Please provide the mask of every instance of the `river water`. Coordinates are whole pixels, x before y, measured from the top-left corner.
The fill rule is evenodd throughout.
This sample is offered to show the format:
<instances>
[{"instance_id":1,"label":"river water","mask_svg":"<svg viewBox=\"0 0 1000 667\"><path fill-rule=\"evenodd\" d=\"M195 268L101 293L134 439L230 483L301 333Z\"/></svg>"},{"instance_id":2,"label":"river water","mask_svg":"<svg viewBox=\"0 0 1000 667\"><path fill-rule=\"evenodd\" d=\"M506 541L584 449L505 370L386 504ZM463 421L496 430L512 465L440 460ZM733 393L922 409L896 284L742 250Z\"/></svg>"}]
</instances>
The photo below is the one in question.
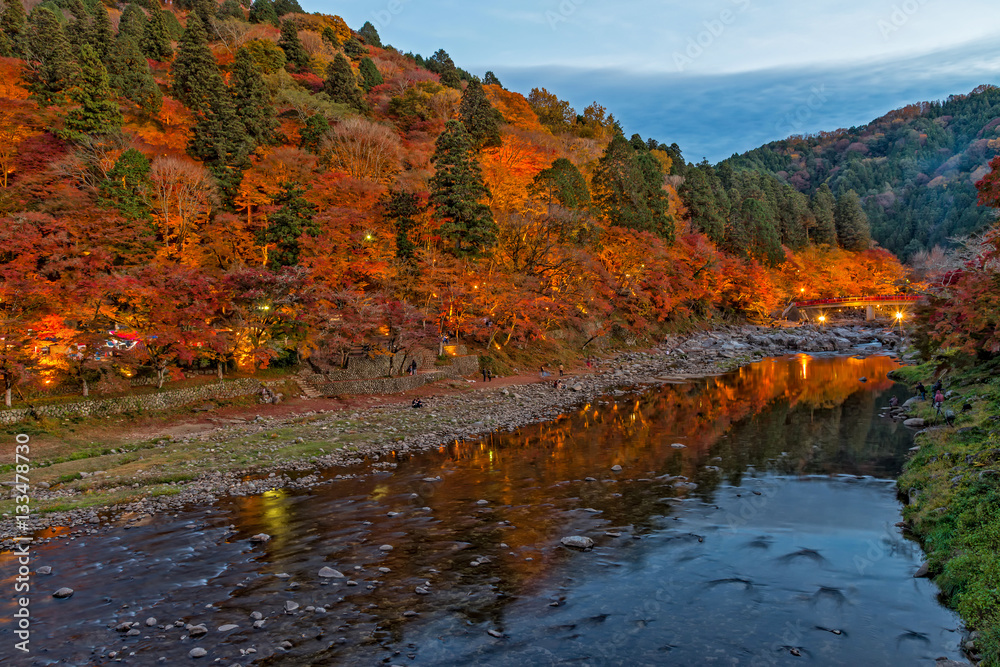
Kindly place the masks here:
<instances>
[{"instance_id":1,"label":"river water","mask_svg":"<svg viewBox=\"0 0 1000 667\"><path fill-rule=\"evenodd\" d=\"M112 664L111 651L126 664L317 665L773 665L933 665L936 657L959 658L960 620L937 602L934 584L914 577L922 552L893 525L902 518L893 481L912 442L911 432L877 415L892 394L905 395L884 376L896 364L888 357L851 358L798 356L765 360L734 373L683 384L623 389L554 421L472 443L451 443L435 451L327 473L325 484L298 494L276 489L260 496L229 499L142 526L49 543L37 549L35 565L51 565L53 575L36 575L30 658L15 652L9 595L0 600L0 658L15 664ZM594 549L582 551L560 547L560 538L574 534L594 539ZM183 627L159 627L178 621L207 625L208 635L193 640ZM123 621L141 621L158 619L133 637L113 629ZM317 574L324 565L338 569L346 578L322 579ZM76 589L67 601L48 597L61 585ZM247 538L262 531L273 536L268 544L251 546ZM3 591L14 590L9 559L4 566ZM198 662L187 657L194 646L208 650ZM263 628L254 629L251 612L263 614ZM286 614L289 600L300 607Z\"/></svg>"}]
</instances>

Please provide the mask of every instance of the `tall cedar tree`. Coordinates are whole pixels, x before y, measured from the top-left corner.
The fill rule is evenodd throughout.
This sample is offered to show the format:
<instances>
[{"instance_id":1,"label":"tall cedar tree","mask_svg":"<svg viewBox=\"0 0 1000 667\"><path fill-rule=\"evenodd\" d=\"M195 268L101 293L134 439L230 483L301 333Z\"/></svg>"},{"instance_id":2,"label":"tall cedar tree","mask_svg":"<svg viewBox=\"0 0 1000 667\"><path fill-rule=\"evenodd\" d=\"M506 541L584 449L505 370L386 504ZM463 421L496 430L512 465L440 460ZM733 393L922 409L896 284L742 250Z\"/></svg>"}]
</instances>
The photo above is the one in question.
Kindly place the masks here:
<instances>
[{"instance_id":1,"label":"tall cedar tree","mask_svg":"<svg viewBox=\"0 0 1000 667\"><path fill-rule=\"evenodd\" d=\"M132 38L138 46L141 44L147 21L146 15L137 3L131 3L126 6L119 20L118 33L118 39L120 40L126 37Z\"/></svg>"},{"instance_id":2,"label":"tall cedar tree","mask_svg":"<svg viewBox=\"0 0 1000 667\"><path fill-rule=\"evenodd\" d=\"M110 83L120 96L135 103L145 116L150 117L158 113L162 105L162 95L151 73L147 60L139 49L136 39L127 33L120 33L108 70Z\"/></svg>"},{"instance_id":3,"label":"tall cedar tree","mask_svg":"<svg viewBox=\"0 0 1000 667\"><path fill-rule=\"evenodd\" d=\"M116 35L106 8L102 3L97 3L92 10L93 16L90 33L88 40L103 63L107 65L113 55Z\"/></svg>"},{"instance_id":4,"label":"tall cedar tree","mask_svg":"<svg viewBox=\"0 0 1000 667\"><path fill-rule=\"evenodd\" d=\"M459 111L459 118L472 139L474 147L478 150L489 147L499 147L502 143L500 128L503 118L501 113L494 109L484 92L481 82L477 79L473 79L468 85L462 95Z\"/></svg>"},{"instance_id":5,"label":"tall cedar tree","mask_svg":"<svg viewBox=\"0 0 1000 667\"><path fill-rule=\"evenodd\" d=\"M680 186L678 194L689 211L692 223L696 229L702 232L718 245L723 241L725 230L725 213L721 210L712 186L712 180L715 176L711 166L707 164L695 166L686 172L684 183Z\"/></svg>"},{"instance_id":6,"label":"tall cedar tree","mask_svg":"<svg viewBox=\"0 0 1000 667\"><path fill-rule=\"evenodd\" d=\"M495 74L491 71L487 71L484 76L483 81L483 85L495 85L499 87L503 88L502 84Z\"/></svg>"},{"instance_id":7,"label":"tall cedar tree","mask_svg":"<svg viewBox=\"0 0 1000 667\"><path fill-rule=\"evenodd\" d=\"M331 27L328 26L323 28L321 35L323 40L325 41L335 48L341 48L341 41L338 35Z\"/></svg>"},{"instance_id":8,"label":"tall cedar tree","mask_svg":"<svg viewBox=\"0 0 1000 667\"><path fill-rule=\"evenodd\" d=\"M577 167L566 158L557 158L550 167L539 172L534 179L533 189L546 197L549 206L557 203L567 209L585 209L591 204L591 196L585 179Z\"/></svg>"},{"instance_id":9,"label":"tall cedar tree","mask_svg":"<svg viewBox=\"0 0 1000 667\"><path fill-rule=\"evenodd\" d=\"M320 113L316 113L306 119L305 125L300 132L300 148L317 155L320 153L320 146L322 141L329 129L329 123L325 116Z\"/></svg>"},{"instance_id":10,"label":"tall cedar tree","mask_svg":"<svg viewBox=\"0 0 1000 667\"><path fill-rule=\"evenodd\" d=\"M6 0L4 9L0 15L0 55L7 57L18 54L18 45L26 24L26 16L23 5L17 0Z\"/></svg>"},{"instance_id":11,"label":"tall cedar tree","mask_svg":"<svg viewBox=\"0 0 1000 667\"><path fill-rule=\"evenodd\" d=\"M442 222L439 232L442 237L454 242L455 255L479 254L495 244L497 228L490 209L481 201L489 196L489 191L482 178L480 167L475 157L471 139L460 121L450 120L437 140L434 153L431 160L435 167L435 174L431 180L431 195L430 200Z\"/></svg>"},{"instance_id":12,"label":"tall cedar tree","mask_svg":"<svg viewBox=\"0 0 1000 667\"><path fill-rule=\"evenodd\" d=\"M91 37L91 31L92 17L81 0L64 0L63 5L70 13L72 17L66 24L65 29L65 33L71 45L74 55L78 56L82 45L88 42Z\"/></svg>"},{"instance_id":13,"label":"tall cedar tree","mask_svg":"<svg viewBox=\"0 0 1000 667\"><path fill-rule=\"evenodd\" d=\"M213 30L212 25L212 20L217 12L217 6L215 0L194 0L194 4L192 14L198 16L207 32L211 35Z\"/></svg>"},{"instance_id":14,"label":"tall cedar tree","mask_svg":"<svg viewBox=\"0 0 1000 667\"><path fill-rule=\"evenodd\" d=\"M302 198L305 191L298 183L285 183L275 201L279 209L268 217L268 226L258 234L258 242L272 248L268 253L268 263L273 268L297 265L300 251L300 238L304 233L315 237L319 232L319 228L314 221L315 206Z\"/></svg>"},{"instance_id":15,"label":"tall cedar tree","mask_svg":"<svg viewBox=\"0 0 1000 667\"><path fill-rule=\"evenodd\" d=\"M415 263L417 245L413 241L410 235L417 225L414 217L423 210L418 196L409 192L397 190L393 190L384 195L381 202L383 217L391 223L395 231L396 250L395 255L398 260L410 265Z\"/></svg>"},{"instance_id":16,"label":"tall cedar tree","mask_svg":"<svg viewBox=\"0 0 1000 667\"><path fill-rule=\"evenodd\" d=\"M363 46L352 34L343 44L344 52L347 56L353 60L355 60L367 54L367 50Z\"/></svg>"},{"instance_id":17,"label":"tall cedar tree","mask_svg":"<svg viewBox=\"0 0 1000 667\"><path fill-rule=\"evenodd\" d=\"M281 25L281 32L278 46L284 51L286 58L286 68L292 71L310 71L310 58L308 53L303 46L299 38L297 29L295 25L292 21L284 21Z\"/></svg>"},{"instance_id":18,"label":"tall cedar tree","mask_svg":"<svg viewBox=\"0 0 1000 667\"><path fill-rule=\"evenodd\" d=\"M257 146L274 142L274 131L278 124L269 91L249 51L245 48L240 48L236 55L232 77L232 91L237 115L242 122L251 141Z\"/></svg>"},{"instance_id":19,"label":"tall cedar tree","mask_svg":"<svg viewBox=\"0 0 1000 667\"><path fill-rule=\"evenodd\" d=\"M197 112L205 109L214 90L222 81L215 58L208 45L205 27L197 16L193 14L188 18L188 23L179 43L177 56L172 65L173 83L173 96L190 109Z\"/></svg>"},{"instance_id":20,"label":"tall cedar tree","mask_svg":"<svg viewBox=\"0 0 1000 667\"><path fill-rule=\"evenodd\" d=\"M24 80L34 96L44 102L52 103L61 99L63 93L71 87L78 73L77 63L74 59L71 46L56 15L46 7L40 6L32 10L22 35L19 51L25 61Z\"/></svg>"},{"instance_id":21,"label":"tall cedar tree","mask_svg":"<svg viewBox=\"0 0 1000 667\"><path fill-rule=\"evenodd\" d=\"M123 152L107 175L106 179L100 186L100 201L102 205L116 209L125 217L132 220L150 220L150 209L149 196L151 184L149 179L150 162L141 151L131 148Z\"/></svg>"},{"instance_id":22,"label":"tall cedar tree","mask_svg":"<svg viewBox=\"0 0 1000 667\"><path fill-rule=\"evenodd\" d=\"M279 25L278 17L271 0L255 0L251 6L248 17L249 22L257 24L265 23L269 23L275 26Z\"/></svg>"},{"instance_id":23,"label":"tall cedar tree","mask_svg":"<svg viewBox=\"0 0 1000 667\"><path fill-rule=\"evenodd\" d=\"M366 44L379 48L383 46L378 32L371 22L366 22L358 32L359 36L363 39Z\"/></svg>"},{"instance_id":24,"label":"tall cedar tree","mask_svg":"<svg viewBox=\"0 0 1000 667\"><path fill-rule=\"evenodd\" d=\"M275 0L273 5L275 13L279 17L292 13L305 13L297 0Z\"/></svg>"},{"instance_id":25,"label":"tall cedar tree","mask_svg":"<svg viewBox=\"0 0 1000 667\"><path fill-rule=\"evenodd\" d=\"M110 86L107 72L100 60L95 49L89 44L85 44L81 47L80 60L80 75L78 83L70 92L70 99L79 106L68 113L66 120L66 130L74 135L87 134L106 134L120 130L123 120L115 95Z\"/></svg>"},{"instance_id":26,"label":"tall cedar tree","mask_svg":"<svg viewBox=\"0 0 1000 667\"><path fill-rule=\"evenodd\" d=\"M217 8L216 17L220 19L233 19L241 21L246 21L246 16L238 0L226 0Z\"/></svg>"},{"instance_id":27,"label":"tall cedar tree","mask_svg":"<svg viewBox=\"0 0 1000 667\"><path fill-rule=\"evenodd\" d=\"M171 43L171 37L166 22L164 12L155 7L151 12L149 19L144 26L142 38L139 45L142 52L149 59L160 62L166 61L173 56L173 49Z\"/></svg>"},{"instance_id":28,"label":"tall cedar tree","mask_svg":"<svg viewBox=\"0 0 1000 667\"><path fill-rule=\"evenodd\" d=\"M673 241L674 233L673 221L667 210L666 194L662 187L663 172L659 162L646 151L637 153L626 139L617 132L598 162L593 178L594 202L610 224L652 232L669 241Z\"/></svg>"},{"instance_id":29,"label":"tall cedar tree","mask_svg":"<svg viewBox=\"0 0 1000 667\"><path fill-rule=\"evenodd\" d=\"M756 198L748 197L743 202L739 214L745 235L745 247L734 247L733 251L741 255L748 255L770 266L776 266L784 257L778 232L774 223L774 217L763 202Z\"/></svg>"},{"instance_id":30,"label":"tall cedar tree","mask_svg":"<svg viewBox=\"0 0 1000 667\"><path fill-rule=\"evenodd\" d=\"M362 86L367 93L376 86L380 85L384 82L381 74L378 70L371 58L366 57L361 60L359 68L359 74L361 78Z\"/></svg>"},{"instance_id":31,"label":"tall cedar tree","mask_svg":"<svg viewBox=\"0 0 1000 667\"><path fill-rule=\"evenodd\" d=\"M833 195L828 185L824 183L815 192L811 201L810 207L816 221L811 241L816 244L836 245L838 241L834 214L835 202Z\"/></svg>"},{"instance_id":32,"label":"tall cedar tree","mask_svg":"<svg viewBox=\"0 0 1000 667\"><path fill-rule=\"evenodd\" d=\"M364 103L361 90L358 86L352 66L342 53L338 53L332 63L328 65L324 82L323 89L332 101L345 104L359 110L363 109Z\"/></svg>"},{"instance_id":33,"label":"tall cedar tree","mask_svg":"<svg viewBox=\"0 0 1000 667\"><path fill-rule=\"evenodd\" d=\"M855 190L850 190L840 196L835 207L834 216L838 241L845 250L854 251L863 251L869 248L871 237L868 219L862 208L860 200Z\"/></svg>"}]
</instances>

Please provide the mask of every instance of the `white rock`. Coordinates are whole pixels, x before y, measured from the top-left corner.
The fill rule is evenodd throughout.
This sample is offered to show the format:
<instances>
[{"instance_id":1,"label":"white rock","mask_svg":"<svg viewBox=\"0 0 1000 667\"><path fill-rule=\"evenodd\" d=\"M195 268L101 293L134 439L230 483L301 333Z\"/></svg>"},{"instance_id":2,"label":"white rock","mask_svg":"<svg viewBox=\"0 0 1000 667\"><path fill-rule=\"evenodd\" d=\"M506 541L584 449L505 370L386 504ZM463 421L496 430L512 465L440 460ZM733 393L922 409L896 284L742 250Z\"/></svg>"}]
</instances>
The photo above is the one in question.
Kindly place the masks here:
<instances>
[{"instance_id":1,"label":"white rock","mask_svg":"<svg viewBox=\"0 0 1000 667\"><path fill-rule=\"evenodd\" d=\"M238 629L239 626L235 624L224 624L218 628L218 632L228 632L232 630Z\"/></svg>"},{"instance_id":2,"label":"white rock","mask_svg":"<svg viewBox=\"0 0 1000 667\"><path fill-rule=\"evenodd\" d=\"M261 533L250 537L250 544L266 543L272 538L269 534Z\"/></svg>"},{"instance_id":3,"label":"white rock","mask_svg":"<svg viewBox=\"0 0 1000 667\"><path fill-rule=\"evenodd\" d=\"M385 552L389 552L393 550L393 546L388 544L384 544L379 547L379 550Z\"/></svg>"},{"instance_id":4,"label":"white rock","mask_svg":"<svg viewBox=\"0 0 1000 667\"><path fill-rule=\"evenodd\" d=\"M300 605L296 602L290 600L285 603L284 607L287 612L291 612L297 610Z\"/></svg>"},{"instance_id":5,"label":"white rock","mask_svg":"<svg viewBox=\"0 0 1000 667\"><path fill-rule=\"evenodd\" d=\"M337 570L333 568L327 567L323 567L319 572L319 576L325 578L347 578L344 574Z\"/></svg>"},{"instance_id":6,"label":"white rock","mask_svg":"<svg viewBox=\"0 0 1000 667\"><path fill-rule=\"evenodd\" d=\"M611 470L615 472L619 472L622 471L622 467L623 466L615 464L617 465L612 466Z\"/></svg>"},{"instance_id":7,"label":"white rock","mask_svg":"<svg viewBox=\"0 0 1000 667\"><path fill-rule=\"evenodd\" d=\"M679 443L672 443L670 446L675 449L686 449L686 445Z\"/></svg>"},{"instance_id":8,"label":"white rock","mask_svg":"<svg viewBox=\"0 0 1000 667\"><path fill-rule=\"evenodd\" d=\"M66 587L58 589L54 594L53 592L53 597L62 599L71 597L74 593L73 589Z\"/></svg>"},{"instance_id":9,"label":"white rock","mask_svg":"<svg viewBox=\"0 0 1000 667\"><path fill-rule=\"evenodd\" d=\"M903 422L906 427L920 428L924 427L926 423L924 419L920 418L910 418Z\"/></svg>"},{"instance_id":10,"label":"white rock","mask_svg":"<svg viewBox=\"0 0 1000 667\"><path fill-rule=\"evenodd\" d=\"M192 649L189 653L189 657L194 658L199 658L203 657L207 655L207 650L201 647L197 647Z\"/></svg>"},{"instance_id":11,"label":"white rock","mask_svg":"<svg viewBox=\"0 0 1000 667\"><path fill-rule=\"evenodd\" d=\"M583 536L569 536L561 539L561 544L567 547L582 549L589 549L594 546L594 542L591 538Z\"/></svg>"}]
</instances>

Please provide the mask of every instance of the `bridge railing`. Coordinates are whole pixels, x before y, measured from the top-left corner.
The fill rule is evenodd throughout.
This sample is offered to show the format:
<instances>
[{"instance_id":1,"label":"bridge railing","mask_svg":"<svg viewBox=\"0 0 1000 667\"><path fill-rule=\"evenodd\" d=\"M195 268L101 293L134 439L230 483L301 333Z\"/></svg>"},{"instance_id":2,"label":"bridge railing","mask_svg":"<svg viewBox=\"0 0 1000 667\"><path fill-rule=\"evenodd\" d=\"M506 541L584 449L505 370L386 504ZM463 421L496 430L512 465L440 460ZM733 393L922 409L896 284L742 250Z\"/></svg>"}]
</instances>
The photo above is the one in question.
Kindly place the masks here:
<instances>
[{"instance_id":1,"label":"bridge railing","mask_svg":"<svg viewBox=\"0 0 1000 667\"><path fill-rule=\"evenodd\" d=\"M870 302L874 303L890 301L896 302L901 301L910 301L917 302L923 297L919 295L910 295L898 294L896 295L856 296L852 297L841 297L803 301L798 301L791 304L797 307L804 307L828 305L834 305L846 303L865 302Z\"/></svg>"}]
</instances>

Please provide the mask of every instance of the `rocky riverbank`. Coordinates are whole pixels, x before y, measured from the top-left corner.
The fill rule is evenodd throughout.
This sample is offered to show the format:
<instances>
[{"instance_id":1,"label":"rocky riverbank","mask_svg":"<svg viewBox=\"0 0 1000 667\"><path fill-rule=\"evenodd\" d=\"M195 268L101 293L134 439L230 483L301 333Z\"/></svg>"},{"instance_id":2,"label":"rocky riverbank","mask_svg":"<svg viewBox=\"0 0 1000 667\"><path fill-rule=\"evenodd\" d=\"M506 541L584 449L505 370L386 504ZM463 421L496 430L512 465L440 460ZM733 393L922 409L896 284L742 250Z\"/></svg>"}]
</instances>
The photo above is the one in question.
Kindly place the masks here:
<instances>
[{"instance_id":1,"label":"rocky riverbank","mask_svg":"<svg viewBox=\"0 0 1000 667\"><path fill-rule=\"evenodd\" d=\"M387 452L416 452L438 447L441 443L474 438L552 419L573 407L612 392L726 372L765 357L796 353L870 353L894 350L903 342L897 333L859 325L819 329L808 326L792 328L735 327L683 336L671 336L649 351L624 353L596 362L596 367L563 377L563 389L553 387L554 377L525 379L526 383L502 387L470 380L452 381L457 393L429 396L421 409L412 409L409 404L380 400L361 410L309 410L279 418L256 415L247 418L219 420L217 428L193 435L155 438L87 459L88 470L78 470L72 479L53 483L33 474L31 499L34 507L47 506L56 510L31 515L29 532L55 526L70 526L55 539L98 531L102 525L135 525L163 512L175 513L185 505L213 503L221 495L251 495L279 487L302 489L322 483L321 469L354 466L367 460L376 468L391 468L394 464L380 460ZM5 513L0 523L4 549L13 546L12 537L26 533Z\"/></svg>"}]
</instances>

